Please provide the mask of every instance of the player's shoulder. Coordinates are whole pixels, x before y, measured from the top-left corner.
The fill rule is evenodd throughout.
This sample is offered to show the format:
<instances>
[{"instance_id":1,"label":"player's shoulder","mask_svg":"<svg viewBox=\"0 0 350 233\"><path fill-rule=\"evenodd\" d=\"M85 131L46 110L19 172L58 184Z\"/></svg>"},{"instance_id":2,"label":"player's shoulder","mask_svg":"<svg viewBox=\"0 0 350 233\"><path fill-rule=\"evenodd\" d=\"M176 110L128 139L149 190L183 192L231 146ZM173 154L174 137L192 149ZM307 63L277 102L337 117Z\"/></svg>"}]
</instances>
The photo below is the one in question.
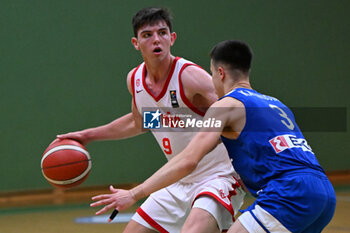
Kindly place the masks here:
<instances>
[{"instance_id":1,"label":"player's shoulder","mask_svg":"<svg viewBox=\"0 0 350 233\"><path fill-rule=\"evenodd\" d=\"M127 86L130 93L132 94L132 77L137 68L138 67L136 67L132 69L128 72L127 77Z\"/></svg>"},{"instance_id":2,"label":"player's shoulder","mask_svg":"<svg viewBox=\"0 0 350 233\"><path fill-rule=\"evenodd\" d=\"M216 119L223 121L221 122L226 122L225 125L230 123L231 122L235 122L245 117L245 109L244 104L240 101L234 98L229 97L225 97L217 101L211 105L207 112L206 116L215 118Z\"/></svg>"},{"instance_id":3,"label":"player's shoulder","mask_svg":"<svg viewBox=\"0 0 350 233\"><path fill-rule=\"evenodd\" d=\"M225 97L215 102L211 107L217 107L234 108L244 108L244 104L239 100L235 98L229 96L225 96Z\"/></svg>"},{"instance_id":4,"label":"player's shoulder","mask_svg":"<svg viewBox=\"0 0 350 233\"><path fill-rule=\"evenodd\" d=\"M127 78L130 78L130 80L133 74L137 68L138 67L135 67L129 71L127 75Z\"/></svg>"},{"instance_id":5,"label":"player's shoulder","mask_svg":"<svg viewBox=\"0 0 350 233\"><path fill-rule=\"evenodd\" d=\"M191 79L195 79L196 77L201 78L207 78L211 79L211 77L206 70L205 70L201 67L193 63L190 63L192 64L186 66L183 71L182 74L182 78Z\"/></svg>"},{"instance_id":6,"label":"player's shoulder","mask_svg":"<svg viewBox=\"0 0 350 233\"><path fill-rule=\"evenodd\" d=\"M181 75L181 81L183 86L187 89L201 89L205 87L210 88L212 87L211 76L202 68L196 65L189 65L184 68L184 69Z\"/></svg>"}]
</instances>

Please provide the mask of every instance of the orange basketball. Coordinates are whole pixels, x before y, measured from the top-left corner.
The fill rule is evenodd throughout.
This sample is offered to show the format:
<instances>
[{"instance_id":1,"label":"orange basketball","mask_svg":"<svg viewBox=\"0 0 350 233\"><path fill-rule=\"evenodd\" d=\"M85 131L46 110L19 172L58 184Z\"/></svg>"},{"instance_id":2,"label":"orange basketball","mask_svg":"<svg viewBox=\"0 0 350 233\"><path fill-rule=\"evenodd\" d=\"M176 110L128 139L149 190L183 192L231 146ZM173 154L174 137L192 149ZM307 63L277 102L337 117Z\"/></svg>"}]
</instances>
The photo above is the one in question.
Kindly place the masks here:
<instances>
[{"instance_id":1,"label":"orange basketball","mask_svg":"<svg viewBox=\"0 0 350 233\"><path fill-rule=\"evenodd\" d=\"M65 139L61 140L57 139L52 142L44 152L42 158L41 162L41 166L42 172L47 181L54 186L61 188L69 188L77 186L86 180L90 172L91 168L91 159L89 154L85 147L77 141L69 139Z\"/></svg>"}]
</instances>

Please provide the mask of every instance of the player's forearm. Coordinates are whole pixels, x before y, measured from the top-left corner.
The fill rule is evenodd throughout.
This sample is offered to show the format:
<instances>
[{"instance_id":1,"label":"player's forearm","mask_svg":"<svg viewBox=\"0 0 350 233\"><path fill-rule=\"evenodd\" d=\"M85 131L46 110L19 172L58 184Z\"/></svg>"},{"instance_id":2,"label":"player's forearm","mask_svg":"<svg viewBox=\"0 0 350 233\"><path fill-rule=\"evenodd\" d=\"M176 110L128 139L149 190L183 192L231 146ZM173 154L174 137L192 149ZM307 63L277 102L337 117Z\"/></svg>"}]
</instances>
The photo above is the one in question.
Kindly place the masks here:
<instances>
[{"instance_id":1,"label":"player's forearm","mask_svg":"<svg viewBox=\"0 0 350 233\"><path fill-rule=\"evenodd\" d=\"M132 196L133 194L135 200L138 200L149 195L154 192L166 187L176 182L185 177L194 171L202 158L213 149L217 145L217 141L220 134L219 132L214 132L210 133L204 132L198 134L182 152L169 161L155 173L143 183L136 187L131 190Z\"/></svg>"},{"instance_id":2,"label":"player's forearm","mask_svg":"<svg viewBox=\"0 0 350 233\"><path fill-rule=\"evenodd\" d=\"M198 162L184 155L192 153L187 149L180 153L167 163L149 178L141 184L131 190L132 195L133 195L135 200L138 200L149 195L154 192L166 187L180 180L185 177L191 173L196 169Z\"/></svg>"},{"instance_id":3,"label":"player's forearm","mask_svg":"<svg viewBox=\"0 0 350 233\"><path fill-rule=\"evenodd\" d=\"M108 124L94 128L87 129L83 131L82 132L87 140L89 142L93 141L108 140L112 140L123 139L135 136L143 133L142 129L140 127L134 120L134 119L131 112L113 121Z\"/></svg>"},{"instance_id":4,"label":"player's forearm","mask_svg":"<svg viewBox=\"0 0 350 233\"><path fill-rule=\"evenodd\" d=\"M186 164L184 163L177 166L174 169L168 170L172 166L165 166L163 167L156 173L148 179L145 182L130 190L133 196L136 201L149 195L178 181L188 175L196 168L197 164Z\"/></svg>"}]
</instances>

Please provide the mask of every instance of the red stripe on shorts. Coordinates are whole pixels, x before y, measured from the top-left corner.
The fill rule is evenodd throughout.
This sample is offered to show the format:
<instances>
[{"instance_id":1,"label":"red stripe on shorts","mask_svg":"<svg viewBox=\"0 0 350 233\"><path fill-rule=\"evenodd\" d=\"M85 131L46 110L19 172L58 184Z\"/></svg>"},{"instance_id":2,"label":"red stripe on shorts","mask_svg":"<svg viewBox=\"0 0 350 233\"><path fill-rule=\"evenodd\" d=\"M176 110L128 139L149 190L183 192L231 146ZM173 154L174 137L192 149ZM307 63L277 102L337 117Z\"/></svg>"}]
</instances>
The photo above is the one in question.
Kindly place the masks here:
<instances>
[{"instance_id":1,"label":"red stripe on shorts","mask_svg":"<svg viewBox=\"0 0 350 233\"><path fill-rule=\"evenodd\" d=\"M166 230L161 226L146 213L140 208L138 208L137 211L138 214L148 223L157 230L161 233L170 233Z\"/></svg>"},{"instance_id":2,"label":"red stripe on shorts","mask_svg":"<svg viewBox=\"0 0 350 233\"><path fill-rule=\"evenodd\" d=\"M196 196L194 200L196 200L198 197L206 195L207 196L209 196L215 199L216 200L222 205L231 213L233 221L235 221L234 215L234 211L232 205L230 204L228 204L223 201L218 197L214 194L210 192L202 192L200 193Z\"/></svg>"}]
</instances>

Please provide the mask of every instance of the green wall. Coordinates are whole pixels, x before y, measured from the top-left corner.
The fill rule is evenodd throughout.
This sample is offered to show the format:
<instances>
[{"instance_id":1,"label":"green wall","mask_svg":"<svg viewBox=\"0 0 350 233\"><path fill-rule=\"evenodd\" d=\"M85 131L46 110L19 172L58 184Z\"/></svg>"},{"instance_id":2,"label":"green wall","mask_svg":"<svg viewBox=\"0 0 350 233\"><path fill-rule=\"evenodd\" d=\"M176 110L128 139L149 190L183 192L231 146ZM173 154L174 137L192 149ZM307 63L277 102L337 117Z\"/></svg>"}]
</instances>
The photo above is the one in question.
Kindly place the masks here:
<instances>
[{"instance_id":1,"label":"green wall","mask_svg":"<svg viewBox=\"0 0 350 233\"><path fill-rule=\"evenodd\" d=\"M132 46L130 40L132 36L131 18L136 11L145 6L168 6L174 15L174 29L179 36L173 48L174 54L194 61L209 71L209 61L208 54L213 45L220 41L233 38L247 41L253 49L255 55L251 80L254 88L264 93L278 97L290 107L340 107L348 109L349 105L350 45L349 16L350 1L300 1L289 1L273 0L261 1L207 0L147 1L95 0L0 0L0 106L1 112L0 169L0 191L38 189L51 187L41 175L40 162L42 152L57 134L73 131L104 124L130 111L131 99L126 87L126 73L141 62L141 56ZM140 182L150 175L166 161L150 133L136 138L112 142L97 142L87 145L93 160L92 171L84 186L120 183ZM306 136L323 167L328 171L350 169L349 143L350 135L346 127L338 132L305 132ZM328 115L319 118L334 119ZM331 127L335 123L329 120Z\"/></svg>"}]
</instances>

